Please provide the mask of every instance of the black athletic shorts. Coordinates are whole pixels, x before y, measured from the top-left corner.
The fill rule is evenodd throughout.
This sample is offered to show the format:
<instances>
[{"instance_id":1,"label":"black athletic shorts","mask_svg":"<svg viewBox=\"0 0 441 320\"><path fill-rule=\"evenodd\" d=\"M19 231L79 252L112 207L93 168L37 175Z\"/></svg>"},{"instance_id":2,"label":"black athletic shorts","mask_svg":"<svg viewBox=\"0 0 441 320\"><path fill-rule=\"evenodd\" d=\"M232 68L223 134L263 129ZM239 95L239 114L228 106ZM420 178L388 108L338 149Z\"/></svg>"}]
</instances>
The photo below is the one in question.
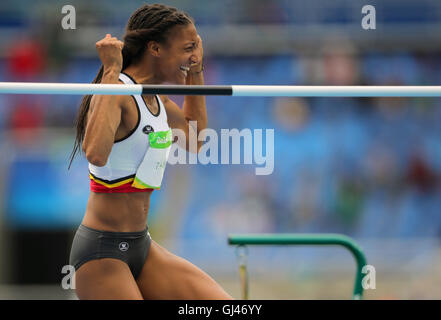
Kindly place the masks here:
<instances>
[{"instance_id":1,"label":"black athletic shorts","mask_svg":"<svg viewBox=\"0 0 441 320\"><path fill-rule=\"evenodd\" d=\"M76 271L86 262L91 260L105 258L114 258L124 261L129 267L135 279L137 278L141 271L148 254L151 243L151 239L147 226L145 230L137 232L120 232L100 231L85 226L81 224L76 233L71 248L69 265L73 265Z\"/></svg>"}]
</instances>

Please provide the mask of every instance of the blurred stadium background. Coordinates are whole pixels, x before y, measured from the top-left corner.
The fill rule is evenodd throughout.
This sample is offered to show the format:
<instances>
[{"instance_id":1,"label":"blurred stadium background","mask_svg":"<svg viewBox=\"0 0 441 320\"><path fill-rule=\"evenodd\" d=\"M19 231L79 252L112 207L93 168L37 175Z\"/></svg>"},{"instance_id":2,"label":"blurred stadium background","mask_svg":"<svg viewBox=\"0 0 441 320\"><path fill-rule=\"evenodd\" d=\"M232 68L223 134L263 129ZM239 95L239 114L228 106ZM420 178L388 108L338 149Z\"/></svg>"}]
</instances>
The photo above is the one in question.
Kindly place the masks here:
<instances>
[{"instance_id":1,"label":"blurred stadium background","mask_svg":"<svg viewBox=\"0 0 441 320\"><path fill-rule=\"evenodd\" d=\"M236 298L241 298L235 249L227 245L228 233L290 232L341 233L354 238L362 247L370 264L376 268L376 289L365 291L365 299L441 299L441 128L441 100L436 98L257 98L207 97L209 126L219 132L221 128L275 128L275 167L272 176L254 176L254 165L168 165L164 187L153 195L149 221L152 237L172 252L188 259L210 274ZM217 1L177 0L161 2L183 9L195 18L198 30L204 41L206 84L316 85L441 85L441 2L436 0L308 0L234 0ZM84 213L89 190L86 159L77 158L68 172L68 160L74 141L73 123L80 100L79 96L28 96L0 95L0 299L75 299L74 291L61 289L62 266L67 264L72 237ZM99 66L94 44L108 32L121 38L128 16L144 2L131 0L67 1L0 1L0 81L71 82L91 82ZM345 299L351 297L355 271L354 261L348 252L338 248L286 247L249 247L250 290L252 299ZM76 30L63 30L61 8L68 3L76 8ZM376 8L376 30L363 30L361 8L368 3Z\"/></svg>"}]
</instances>

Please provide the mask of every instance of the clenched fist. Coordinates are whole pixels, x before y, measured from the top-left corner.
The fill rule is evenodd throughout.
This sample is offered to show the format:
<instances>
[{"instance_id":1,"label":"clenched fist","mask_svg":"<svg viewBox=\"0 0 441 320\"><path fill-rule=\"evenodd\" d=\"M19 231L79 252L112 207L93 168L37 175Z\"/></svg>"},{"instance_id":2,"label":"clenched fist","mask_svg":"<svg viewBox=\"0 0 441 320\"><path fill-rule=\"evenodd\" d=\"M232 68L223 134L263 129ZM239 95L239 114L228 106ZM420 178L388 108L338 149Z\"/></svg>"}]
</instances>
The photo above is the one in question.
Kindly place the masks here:
<instances>
[{"instance_id":1,"label":"clenched fist","mask_svg":"<svg viewBox=\"0 0 441 320\"><path fill-rule=\"evenodd\" d=\"M196 48L195 52L196 62L192 63L190 67L190 72L194 72L198 73L201 72L202 68L203 52L203 48L201 36L197 35L198 42L196 44Z\"/></svg>"},{"instance_id":2,"label":"clenched fist","mask_svg":"<svg viewBox=\"0 0 441 320\"><path fill-rule=\"evenodd\" d=\"M123 59L122 56L122 49L124 44L115 37L111 37L111 34L106 34L105 38L104 38L96 43L96 48L105 70L114 70L120 72L122 68Z\"/></svg>"}]
</instances>

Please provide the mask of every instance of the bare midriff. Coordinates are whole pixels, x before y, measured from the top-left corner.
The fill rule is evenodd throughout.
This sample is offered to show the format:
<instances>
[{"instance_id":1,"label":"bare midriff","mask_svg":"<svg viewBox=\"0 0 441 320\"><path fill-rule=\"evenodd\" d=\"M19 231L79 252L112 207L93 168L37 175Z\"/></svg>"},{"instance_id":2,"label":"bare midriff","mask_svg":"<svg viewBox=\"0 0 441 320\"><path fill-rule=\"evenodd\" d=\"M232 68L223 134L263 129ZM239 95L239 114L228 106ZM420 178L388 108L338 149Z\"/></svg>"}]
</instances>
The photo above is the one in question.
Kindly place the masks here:
<instances>
[{"instance_id":1,"label":"bare midriff","mask_svg":"<svg viewBox=\"0 0 441 320\"><path fill-rule=\"evenodd\" d=\"M128 193L99 193L91 192L87 205L86 212L82 222L85 226L102 231L123 232L135 232L144 230L147 224L148 212L152 190L144 192Z\"/></svg>"}]
</instances>

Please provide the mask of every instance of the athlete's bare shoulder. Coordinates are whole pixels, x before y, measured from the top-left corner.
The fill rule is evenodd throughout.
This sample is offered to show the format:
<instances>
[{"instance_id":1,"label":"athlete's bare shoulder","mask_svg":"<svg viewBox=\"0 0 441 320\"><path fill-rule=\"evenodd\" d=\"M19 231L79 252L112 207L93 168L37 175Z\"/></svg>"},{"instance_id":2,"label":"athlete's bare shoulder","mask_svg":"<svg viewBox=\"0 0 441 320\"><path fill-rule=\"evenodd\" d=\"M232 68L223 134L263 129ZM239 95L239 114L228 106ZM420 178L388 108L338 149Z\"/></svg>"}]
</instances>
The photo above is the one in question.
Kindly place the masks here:
<instances>
[{"instance_id":1,"label":"athlete's bare shoulder","mask_svg":"<svg viewBox=\"0 0 441 320\"><path fill-rule=\"evenodd\" d=\"M130 106L133 101L130 97L129 95L116 95L113 97L117 100L117 104L121 107L122 111L123 112L127 111L127 108L130 107ZM97 100L98 95L93 95L90 102L89 113L93 111L95 104L96 98ZM120 80L118 80L119 84L125 84Z\"/></svg>"}]
</instances>

